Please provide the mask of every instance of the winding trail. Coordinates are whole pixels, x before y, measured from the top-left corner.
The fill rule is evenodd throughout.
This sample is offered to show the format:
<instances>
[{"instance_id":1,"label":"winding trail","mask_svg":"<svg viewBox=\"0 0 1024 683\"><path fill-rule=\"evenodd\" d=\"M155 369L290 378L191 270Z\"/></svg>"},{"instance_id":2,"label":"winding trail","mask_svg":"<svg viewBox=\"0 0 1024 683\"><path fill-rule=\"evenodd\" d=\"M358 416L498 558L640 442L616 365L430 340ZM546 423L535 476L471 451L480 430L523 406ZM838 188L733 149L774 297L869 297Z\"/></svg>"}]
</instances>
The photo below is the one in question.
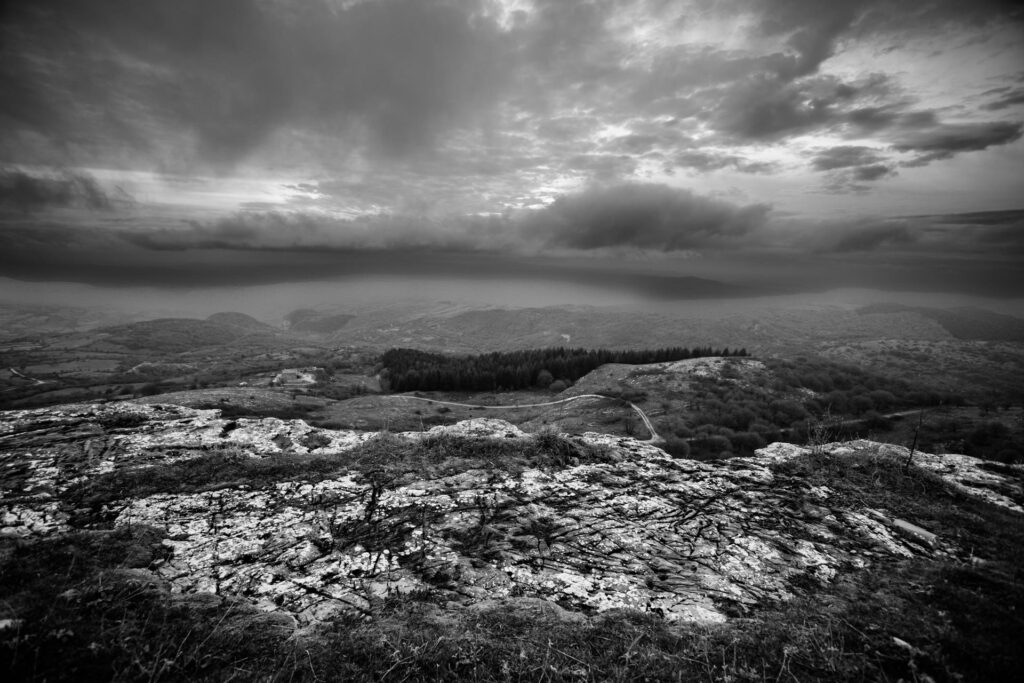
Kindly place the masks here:
<instances>
[{"instance_id":1,"label":"winding trail","mask_svg":"<svg viewBox=\"0 0 1024 683\"><path fill-rule=\"evenodd\" d=\"M510 409L544 407L558 405L578 400L607 400L618 401L628 404L640 418L651 435L649 442L653 444L659 444L665 441L656 431L650 420L641 408L631 401L614 397L597 394L583 394L549 402L525 404L497 405L488 405L470 404L406 395L389 395L390 398L406 399L436 404L461 407L473 409Z\"/></svg>"},{"instance_id":2,"label":"winding trail","mask_svg":"<svg viewBox=\"0 0 1024 683\"><path fill-rule=\"evenodd\" d=\"M405 399L443 405L454 406L473 409L510 409L544 407L559 405L578 400L608 400L626 403L640 418L651 435L649 442L653 445L660 445L666 443L665 439L658 434L646 413L633 402L619 398L597 394L583 394L548 402L523 404L491 405L471 404L433 399L408 395L383 395L388 398ZM851 418L829 424L829 428L835 428L854 425L865 422L863 418ZM920 412L922 408L917 408L887 413L880 417L887 418L912 415ZM792 432L792 428L782 428L778 433L785 434ZM697 441L700 437L690 437L682 440L689 442Z\"/></svg>"},{"instance_id":3,"label":"winding trail","mask_svg":"<svg viewBox=\"0 0 1024 683\"><path fill-rule=\"evenodd\" d=\"M46 381L42 380L32 377L27 376L16 369L12 367L8 368L8 369L11 374L20 378L36 383L37 385L41 385L45 384L52 383L52 381Z\"/></svg>"}]
</instances>

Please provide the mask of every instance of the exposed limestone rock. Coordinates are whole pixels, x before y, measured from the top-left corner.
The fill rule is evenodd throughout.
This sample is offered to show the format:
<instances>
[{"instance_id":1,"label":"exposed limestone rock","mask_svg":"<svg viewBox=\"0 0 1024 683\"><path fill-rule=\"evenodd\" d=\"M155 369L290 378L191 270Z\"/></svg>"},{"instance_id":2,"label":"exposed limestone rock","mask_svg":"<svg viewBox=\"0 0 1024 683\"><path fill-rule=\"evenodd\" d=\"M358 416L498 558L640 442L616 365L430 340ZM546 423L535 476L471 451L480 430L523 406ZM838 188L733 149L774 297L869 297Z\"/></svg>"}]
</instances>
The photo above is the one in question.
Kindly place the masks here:
<instances>
[{"instance_id":1,"label":"exposed limestone rock","mask_svg":"<svg viewBox=\"0 0 1024 683\"><path fill-rule=\"evenodd\" d=\"M719 378L723 377L723 369L727 367L735 368L739 375L766 369L764 363L756 359L744 358L705 357L649 365L656 367L660 366L670 373L677 373L688 374L695 377L708 377Z\"/></svg>"},{"instance_id":2,"label":"exposed limestone rock","mask_svg":"<svg viewBox=\"0 0 1024 683\"><path fill-rule=\"evenodd\" d=\"M441 434L474 437L501 438L524 438L529 435L517 427L503 420L492 418L476 418L468 420L464 420L453 425L434 426L425 433L429 436L435 436Z\"/></svg>"},{"instance_id":3,"label":"exposed limestone rock","mask_svg":"<svg viewBox=\"0 0 1024 683\"><path fill-rule=\"evenodd\" d=\"M14 503L0 505L0 537L21 537L44 536L65 530L68 516L62 512L58 501L38 502L33 505L25 505Z\"/></svg>"},{"instance_id":4,"label":"exposed limestone rock","mask_svg":"<svg viewBox=\"0 0 1024 683\"><path fill-rule=\"evenodd\" d=\"M198 493L163 493L121 500L107 508L108 525L149 524L166 530L168 557L152 571L181 594L207 592L248 601L307 623L346 609L372 611L388 596L430 591L454 609L500 599L540 599L575 614L625 607L660 613L668 620L718 621L759 604L787 599L806 581L825 583L886 557L952 553L949 539L936 538L933 548L914 540L867 509L843 509L826 486L813 487L794 477L776 478L770 466L809 452L792 444L773 444L751 457L711 463L672 458L655 446L628 438L588 433L581 440L613 451L610 461L555 469L516 472L472 470L397 485L355 472L318 482L277 482L258 488L241 482ZM227 447L255 459L279 452L308 453L302 438L313 431L324 436L316 452L339 452L358 446L373 434L315 429L301 421L224 419L215 411L156 405L103 404L8 412L0 428L0 507L1 535L46 536L83 524L61 495L76 483L107 472L171 463ZM917 453L914 462L933 471L963 491L1020 512L1022 470L966 457ZM445 434L516 441L530 437L502 420L478 419L400 437L412 439ZM906 449L863 441L818 447L833 457L867 452L906 460Z\"/></svg>"},{"instance_id":5,"label":"exposed limestone rock","mask_svg":"<svg viewBox=\"0 0 1024 683\"><path fill-rule=\"evenodd\" d=\"M1021 502L1024 498L1024 466L985 461L974 457L956 454L931 454L915 450L912 460L913 465L932 471L962 493L979 498L1016 512L1024 512ZM818 446L818 450L831 456L839 457L856 453L865 453L906 463L910 457L910 451L907 447L864 440L845 441ZM758 455L778 462L810 452L810 448L782 443L775 443L757 451Z\"/></svg>"}]
</instances>

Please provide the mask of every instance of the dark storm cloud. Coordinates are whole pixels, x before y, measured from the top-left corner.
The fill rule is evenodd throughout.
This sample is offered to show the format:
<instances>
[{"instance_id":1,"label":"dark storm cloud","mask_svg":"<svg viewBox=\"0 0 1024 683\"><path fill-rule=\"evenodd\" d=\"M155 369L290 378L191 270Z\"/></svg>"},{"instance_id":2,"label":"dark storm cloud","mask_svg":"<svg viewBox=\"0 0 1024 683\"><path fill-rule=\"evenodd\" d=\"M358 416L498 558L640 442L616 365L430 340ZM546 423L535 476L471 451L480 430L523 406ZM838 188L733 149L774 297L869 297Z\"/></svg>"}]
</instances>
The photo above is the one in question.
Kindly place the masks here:
<instances>
[{"instance_id":1,"label":"dark storm cloud","mask_svg":"<svg viewBox=\"0 0 1024 683\"><path fill-rule=\"evenodd\" d=\"M849 38L860 39L879 35L898 40L909 36L929 34L947 27L983 26L995 21L1003 23L1024 23L1024 11L1016 0L980 0L969 2L961 0L902 0L896 3L889 0L835 0L831 2L820 2L816 0L767 0L760 3L762 33L787 36L787 46L797 54L792 64L797 74L811 73L833 54L838 42Z\"/></svg>"},{"instance_id":2,"label":"dark storm cloud","mask_svg":"<svg viewBox=\"0 0 1024 683\"><path fill-rule=\"evenodd\" d=\"M139 143L144 147L158 143L151 135L195 133L200 155L215 161L238 159L265 141L270 134L285 124L334 133L347 132L387 154L407 154L428 146L437 131L470 114L501 80L501 42L481 25L471 24L475 3L410 0L359 3L345 10L329 2L278 3L241 0L181 0L171 3L160 0L43 0L8 8L3 26L4 44L0 86L6 94L0 113L11 124L57 141Z\"/></svg>"},{"instance_id":3,"label":"dark storm cloud","mask_svg":"<svg viewBox=\"0 0 1024 683\"><path fill-rule=\"evenodd\" d=\"M826 188L834 192L864 192L870 188L862 183L875 181L895 174L894 165L889 162L875 149L863 146L837 146L820 152L812 159L812 168L827 173Z\"/></svg>"},{"instance_id":4,"label":"dark storm cloud","mask_svg":"<svg viewBox=\"0 0 1024 683\"><path fill-rule=\"evenodd\" d=\"M654 184L626 184L607 188L593 188L580 193L561 197L531 219L526 233L555 247L584 250L618 247L629 247L667 252L738 244L748 234L765 223L770 208L765 205L739 206L723 201L697 195L685 190Z\"/></svg>"},{"instance_id":5,"label":"dark storm cloud","mask_svg":"<svg viewBox=\"0 0 1024 683\"><path fill-rule=\"evenodd\" d=\"M811 130L828 128L843 123L849 111L859 98L877 95L886 86L884 77L874 76L863 83L845 83L833 77L818 76L787 83L772 75L760 75L730 87L717 104L714 116L710 120L719 129L731 135L746 139L770 140L803 133Z\"/></svg>"},{"instance_id":6,"label":"dark storm cloud","mask_svg":"<svg viewBox=\"0 0 1024 683\"><path fill-rule=\"evenodd\" d=\"M125 267L137 267L144 272L146 265L145 255L134 250L114 233L78 225L74 226L48 221L35 221L15 220L0 222L0 276L34 280L96 282L101 280L103 268L110 268L114 272ZM89 264L88 273L76 270L84 264Z\"/></svg>"},{"instance_id":7,"label":"dark storm cloud","mask_svg":"<svg viewBox=\"0 0 1024 683\"><path fill-rule=\"evenodd\" d=\"M539 0L498 26L496 4L485 0L381 0L344 3L331 0L179 0L40 0L7 5L0 34L0 158L46 163L58 160L193 172L201 159L220 167L245 162L287 168L322 167L337 171L358 160L370 175L385 176L394 164L424 163L405 186L387 185L392 197L438 192L418 192L441 172L463 175L453 186L477 193L476 178L503 177L510 197L519 198L524 168L548 177L565 173L583 182L607 182L638 174L637 158L648 154L686 167L765 173L776 169L721 150L751 142L783 144L794 135L851 128L887 131L907 123L907 103L895 100L886 76L879 74L840 78L822 73L828 59L849 41L933 30L935 26L1018 17L1001 3L857 0L777 0L701 3L686 8L660 1ZM663 46L641 60L621 20L624 15L682 30L699 18L736 19L749 30L752 47L727 49L704 43ZM600 144L594 136L607 125L627 122L632 133ZM689 135L696 120L717 134L697 145Z\"/></svg>"},{"instance_id":8,"label":"dark storm cloud","mask_svg":"<svg viewBox=\"0 0 1024 683\"><path fill-rule=\"evenodd\" d=\"M661 136L650 134L631 134L614 139L607 147L631 154L643 154L654 150L661 144L663 140Z\"/></svg>"},{"instance_id":9,"label":"dark storm cloud","mask_svg":"<svg viewBox=\"0 0 1024 683\"><path fill-rule=\"evenodd\" d=\"M914 216L906 217L906 221L927 230L939 233L946 239L953 243L957 251L973 251L1024 255L1024 209Z\"/></svg>"},{"instance_id":10,"label":"dark storm cloud","mask_svg":"<svg viewBox=\"0 0 1024 683\"><path fill-rule=\"evenodd\" d=\"M903 165L921 166L965 152L978 151L1020 140L1023 124L1019 122L997 121L966 123L944 122L936 111L911 109L909 102L897 102L875 107L857 106L862 97L877 98L887 92L886 77L875 75L860 84L843 83L832 77L815 77L784 85L769 77L749 80L731 89L721 101L713 122L720 130L743 139L771 141L811 132L832 131L858 138L869 133L891 145L895 151L916 153L916 157ZM891 175L892 164L876 151L868 154L866 147L842 146L816 157L811 164L815 170L824 171L853 166L864 167L847 175L858 180L874 180ZM858 151L865 156L859 161L852 163Z\"/></svg>"},{"instance_id":11,"label":"dark storm cloud","mask_svg":"<svg viewBox=\"0 0 1024 683\"><path fill-rule=\"evenodd\" d=\"M872 183L881 179L897 175L897 170L891 165L878 164L849 168L828 172L823 187L826 192L837 194L864 194L870 192L873 188Z\"/></svg>"},{"instance_id":12,"label":"dark storm cloud","mask_svg":"<svg viewBox=\"0 0 1024 683\"><path fill-rule=\"evenodd\" d=\"M892 167L885 164L873 164L871 165L861 166L853 169L853 179L860 181L873 181L891 175L896 174Z\"/></svg>"},{"instance_id":13,"label":"dark storm cloud","mask_svg":"<svg viewBox=\"0 0 1024 683\"><path fill-rule=\"evenodd\" d=\"M602 93L617 82L625 83L625 75L620 62L628 53L628 47L621 44L610 28L607 21L616 7L609 3L584 0L539 0L534 7L534 12L514 29L510 37L515 61L511 65L519 68L519 75L526 87L516 93L517 99L534 107L544 108L552 104L552 96L559 97L564 86L575 84L580 91L577 95L584 96L589 91Z\"/></svg>"},{"instance_id":14,"label":"dark storm cloud","mask_svg":"<svg viewBox=\"0 0 1024 683\"><path fill-rule=\"evenodd\" d=\"M978 151L1016 141L1021 138L1024 124L1011 122L985 122L965 124L942 124L925 127L918 131L899 134L894 146L898 151L919 153L920 155L906 165L923 165L936 160L947 159L961 152Z\"/></svg>"},{"instance_id":15,"label":"dark storm cloud","mask_svg":"<svg viewBox=\"0 0 1024 683\"><path fill-rule=\"evenodd\" d=\"M354 220L303 211L242 211L215 221L192 221L185 227L123 232L119 234L124 241L148 250L169 252L213 249L233 251L321 251L404 250L417 248L470 250L475 249L499 250L503 245L500 233L485 217L468 218L455 216L441 223L422 217L394 215L366 216Z\"/></svg>"},{"instance_id":16,"label":"dark storm cloud","mask_svg":"<svg viewBox=\"0 0 1024 683\"><path fill-rule=\"evenodd\" d=\"M819 2L815 0L771 0L756 4L760 15L758 30L763 36L785 36L785 50L759 57L736 56L723 52L702 54L703 73L712 73L720 86L701 95L703 117L726 136L752 140L779 140L793 135L840 126L851 118L886 128L898 114L890 114L882 107L856 103L890 95L889 79L883 74L874 74L858 82L844 82L834 77L819 74L819 67L835 53L840 38L921 28L923 9L928 9L929 23L950 21L962 13L953 5L937 8L916 3L901 3L901 9L896 11L875 0L840 0L836 2ZM978 14L989 17L998 15L996 9L983 2ZM885 15L885 22L877 20L879 14ZM688 64L678 67L683 74Z\"/></svg>"},{"instance_id":17,"label":"dark storm cloud","mask_svg":"<svg viewBox=\"0 0 1024 683\"><path fill-rule=\"evenodd\" d=\"M672 157L671 162L676 166L702 172L718 170L729 168L743 173L758 174L772 173L776 169L776 165L769 162L761 162L753 161L737 155L717 152L695 151L682 152Z\"/></svg>"},{"instance_id":18,"label":"dark storm cloud","mask_svg":"<svg viewBox=\"0 0 1024 683\"><path fill-rule=\"evenodd\" d=\"M1024 227L1024 208L1014 210L1002 210L946 214L915 216L907 217L911 219L923 220L938 224L970 225L985 226L1009 226Z\"/></svg>"},{"instance_id":19,"label":"dark storm cloud","mask_svg":"<svg viewBox=\"0 0 1024 683\"><path fill-rule=\"evenodd\" d=\"M854 108L845 114L844 120L853 126L859 133L870 133L886 129L893 126L904 117L900 110L900 105L887 105L885 106L874 106ZM929 113L933 120L935 114Z\"/></svg>"},{"instance_id":20,"label":"dark storm cloud","mask_svg":"<svg viewBox=\"0 0 1024 683\"><path fill-rule=\"evenodd\" d=\"M598 249L625 248L667 252L692 249L733 247L765 224L769 211L768 205L741 206L663 185L626 184L596 187L560 197L545 208L501 216L449 216L436 219L392 214L346 219L302 211L240 212L213 222L192 222L189 226L149 230L121 231L121 240L152 251L178 251L203 249L292 251L299 250L402 250L414 248L490 252L534 253L553 248L584 252Z\"/></svg>"},{"instance_id":21,"label":"dark storm cloud","mask_svg":"<svg viewBox=\"0 0 1024 683\"><path fill-rule=\"evenodd\" d=\"M0 225L0 276L32 281L58 281L121 286L174 287L237 286L308 282L329 279L389 278L404 281L457 280L489 282L504 281L614 288L652 298L700 298L760 295L768 291L684 275L602 269L580 260L555 259L448 248L441 246L375 248L371 247L347 248L336 242L317 248L260 243L255 237L223 243L188 242L187 236L171 244L167 233L146 240L131 234L39 223L28 230ZM177 252L189 250L187 259Z\"/></svg>"},{"instance_id":22,"label":"dark storm cloud","mask_svg":"<svg viewBox=\"0 0 1024 683\"><path fill-rule=\"evenodd\" d=\"M477 218L441 234L435 231L448 220L429 226L399 217L381 218L369 225L312 215L240 214L214 223L155 230L134 225L115 228L65 225L37 219L0 222L0 277L99 284L192 287L210 285L244 285L359 277L507 279L612 287L654 298L722 297L825 289L840 286L894 287L927 291L971 291L1000 296L1022 296L1019 269L1024 252L1024 210L900 217L850 223L783 225L762 206L739 206L659 186L611 187L605 200L596 189L569 195L548 207L521 216ZM637 250L686 249L686 259L672 267L673 276L642 265L622 271L589 259L571 258L572 250L616 256L616 249ZM696 274L721 272L729 281L752 281L736 263L771 263L776 276L745 289L690 277L690 263L734 264L708 267Z\"/></svg>"},{"instance_id":23,"label":"dark storm cloud","mask_svg":"<svg viewBox=\"0 0 1024 683\"><path fill-rule=\"evenodd\" d=\"M779 55L773 60L776 72L781 78L788 80L816 72L821 63L833 55L836 39L849 29L854 22L871 2L864 0L832 0L828 2L819 2L815 0L767 0L760 4L762 12L761 29L765 35L788 35L786 43L794 54L786 56Z\"/></svg>"},{"instance_id":24,"label":"dark storm cloud","mask_svg":"<svg viewBox=\"0 0 1024 683\"><path fill-rule=\"evenodd\" d=\"M589 65L599 64L605 78L628 76L621 83L629 88L632 101L647 108L684 107L679 115L690 115L704 106L704 93L691 100L692 91L712 87L711 99L733 94L731 89L756 90L765 82L782 87L819 76L822 64L835 54L840 42L881 36L893 40L909 35L929 35L941 27L1020 21L1024 14L1011 3L984 1L965 3L955 0L906 0L897 4L883 0L759 0L752 2L723 0L713 3L699 3L676 20L682 28L687 22L689 14L707 13L728 21L741 16L753 19L751 37L781 40L776 49L760 54L753 50L721 49L712 45L670 47L660 53L647 68L632 69L608 63L622 53L601 19L610 15L613 3L586 3L574 0L541 3L545 9L536 20L544 25L542 45L555 46L564 74L557 70L550 78L564 77L567 82L579 83ZM863 84L837 84L834 97L854 96ZM547 68L553 65L548 52L528 43L530 50L546 56L536 60ZM672 3L646 2L647 11L656 15ZM590 51L604 55L604 59L594 59ZM756 93L735 98L751 100Z\"/></svg>"},{"instance_id":25,"label":"dark storm cloud","mask_svg":"<svg viewBox=\"0 0 1024 683\"><path fill-rule=\"evenodd\" d=\"M889 254L900 253L904 259L917 259L922 265L949 254L982 262L998 263L1024 255L1024 209L945 214L900 216L876 220L863 220L850 223L835 223L805 226L801 231L802 241L818 253L852 254L857 252Z\"/></svg>"},{"instance_id":26,"label":"dark storm cloud","mask_svg":"<svg viewBox=\"0 0 1024 683\"><path fill-rule=\"evenodd\" d=\"M851 138L871 134L898 152L915 154L914 158L903 162L903 166L923 166L935 161L947 159L959 154L1012 143L1021 138L1023 125L1019 122L997 121L966 123L950 123L942 121L936 111L911 109L906 103L895 103L880 107L859 107L847 111L835 110L821 112L817 122L830 126L848 126ZM861 146L840 146L819 154L811 161L814 170L825 171L857 166L858 170L847 175L860 180L873 180L893 174L894 164L877 150ZM800 123L800 116L783 109L787 121ZM806 106L802 118L808 119Z\"/></svg>"},{"instance_id":27,"label":"dark storm cloud","mask_svg":"<svg viewBox=\"0 0 1024 683\"><path fill-rule=\"evenodd\" d=\"M812 165L816 170L823 171L874 164L878 163L882 158L875 149L863 146L838 146L821 152L814 157Z\"/></svg>"},{"instance_id":28,"label":"dark storm cloud","mask_svg":"<svg viewBox=\"0 0 1024 683\"><path fill-rule=\"evenodd\" d=\"M1024 89L1019 89L1009 92L1009 88L998 89L1003 92L999 98L982 106L982 109L990 111L1001 110L1019 104L1024 104ZM995 91L990 91L982 94L991 94Z\"/></svg>"},{"instance_id":29,"label":"dark storm cloud","mask_svg":"<svg viewBox=\"0 0 1024 683\"><path fill-rule=\"evenodd\" d=\"M903 166L923 166L935 161L947 159L964 152L979 151L992 147L1013 143L1021 138L1024 124L1010 121L987 121L968 123L950 123L942 120L937 112L932 110L915 110L904 104L892 104L882 107L857 108L833 117L833 123L848 124L851 136L856 137L871 134L890 145L894 151L916 154L913 159L903 162ZM813 165L816 170L838 168L861 148L851 146L837 147L838 152L831 152L815 158ZM884 158L875 151L874 157L864 159L872 166L883 165Z\"/></svg>"},{"instance_id":30,"label":"dark storm cloud","mask_svg":"<svg viewBox=\"0 0 1024 683\"><path fill-rule=\"evenodd\" d=\"M761 204L741 206L663 185L625 184L598 187L562 196L544 208L503 215L429 217L388 213L349 219L316 212L300 211L243 211L212 221L195 220L162 228L113 223L100 228L83 226L72 228L38 220L30 227L18 223L0 224L0 242L9 257L29 263L42 257L46 261L62 251L69 262L75 258L75 252L100 254L109 259L138 262L139 254L148 254L145 259L189 261L197 253L220 253L227 264L241 252L347 254L401 252L412 250L525 255L557 251L564 254L620 249L666 252L703 249L734 249L753 239L767 221L770 207ZM54 253L45 254L50 244Z\"/></svg>"},{"instance_id":31,"label":"dark storm cloud","mask_svg":"<svg viewBox=\"0 0 1024 683\"><path fill-rule=\"evenodd\" d=\"M784 237L766 238L774 223L767 205L741 206L660 185L624 185L565 195L547 207L520 215L446 219L432 222L399 216L382 216L371 219L347 220L300 212L242 212L210 224L194 224L185 228L118 232L118 240L152 252L219 250L223 251L308 252L355 254L411 253L415 249L456 253L539 253L555 248L585 251L620 248L666 251L704 249L740 252L772 245L785 247L792 252L839 253L882 251L892 249L930 253L946 251L982 252L993 249L1024 246L1024 210L1016 210L901 217L869 221L814 223L793 229ZM75 248L83 248L91 242L87 235L56 226L38 231L40 239L57 246L74 237L82 236ZM31 239L31 229L14 232L20 244ZM103 248L111 248L108 236Z\"/></svg>"},{"instance_id":32,"label":"dark storm cloud","mask_svg":"<svg viewBox=\"0 0 1024 683\"><path fill-rule=\"evenodd\" d=\"M884 224L879 225L857 226L840 235L833 245L826 250L839 253L873 251L891 247L904 247L915 242L915 238L908 226L901 224L890 225Z\"/></svg>"},{"instance_id":33,"label":"dark storm cloud","mask_svg":"<svg viewBox=\"0 0 1024 683\"><path fill-rule=\"evenodd\" d=\"M637 162L634 156L610 154L586 154L573 156L566 160L567 169L584 172L589 178L599 181L613 181L630 174L635 170Z\"/></svg>"},{"instance_id":34,"label":"dark storm cloud","mask_svg":"<svg viewBox=\"0 0 1024 683\"><path fill-rule=\"evenodd\" d=\"M13 254L27 255L35 251L47 250L62 251L70 251L85 244L94 244L100 241L102 236L92 231L86 231L55 223L45 223L28 226L16 225L5 225L0 228L0 251L9 256Z\"/></svg>"},{"instance_id":35,"label":"dark storm cloud","mask_svg":"<svg viewBox=\"0 0 1024 683\"><path fill-rule=\"evenodd\" d=\"M833 55L840 41L874 37L897 41L900 37L968 23L982 25L995 20L1021 22L1024 13L1005 3L908 2L886 3L873 0L846 0L839 2L818 2L814 0L774 0L758 4L760 35L785 37L784 50L758 57L740 56L725 52L705 52L696 57L703 64L707 87L686 99L702 119L719 132L720 145L746 141L784 143L788 138L809 133L830 133L858 137L866 133L880 133L903 152L927 145L926 137L941 145L943 136L951 143L918 156L918 166L969 151L1014 141L1012 122L969 124L978 130L956 131L957 124L943 122L935 111L913 111L913 99L892 86L889 75L877 73L851 82L818 72L823 63ZM877 180L892 174L887 164L875 162L843 175L852 181ZM679 79L676 86L686 83L687 62L675 66ZM992 136L985 138L980 127L995 126ZM961 132L975 141L951 140Z\"/></svg>"},{"instance_id":36,"label":"dark storm cloud","mask_svg":"<svg viewBox=\"0 0 1024 683\"><path fill-rule=\"evenodd\" d=\"M1019 23L1024 21L1024 11L1017 0L974 0L967 2L960 0L907 0L897 3L886 0L873 0L863 3L867 9L858 21L858 29L862 32L880 32L898 35L930 30L944 25L963 26L982 26L995 19L1008 23Z\"/></svg>"},{"instance_id":37,"label":"dark storm cloud","mask_svg":"<svg viewBox=\"0 0 1024 683\"><path fill-rule=\"evenodd\" d=\"M923 258L943 249L981 254L1014 249L1017 223L980 224L905 219L780 229L779 214L815 211L812 192L845 193L839 210L853 214L857 197L902 169L1019 141L1019 86L957 99L958 78L936 79L934 70L901 69L887 50L915 60L923 46L941 53L993 40L1022 14L1011 4L946 0L692 0L536 0L514 15L492 0L40 0L4 4L0 31L0 160L27 166L50 164L165 172L138 182L159 203L159 223L140 211L132 225L105 217L103 231L65 232L39 218L0 237L9 269L100 273L104 267L145 280L149 266L181 284L195 277L305 277L309 273L416 270L418 252L490 259L552 253L595 261L609 252L663 260L753 249L869 258L895 251ZM45 182L16 179L0 189L0 201L17 210L103 208L104 189L57 173ZM682 189L634 182L674 174L700 188L781 202L738 205ZM965 54L964 62L1007 61L1003 44ZM1014 82L996 68L969 90ZM894 192L861 210L885 216ZM590 188L550 201L562 187ZM102 223L92 212L80 211L88 227ZM935 169L942 188L961 187ZM963 196L988 181L981 172ZM166 202L180 202L181 214L172 216ZM193 185L175 186L174 174Z\"/></svg>"},{"instance_id":38,"label":"dark storm cloud","mask_svg":"<svg viewBox=\"0 0 1024 683\"><path fill-rule=\"evenodd\" d=\"M0 208L8 208L27 213L52 208L83 208L99 210L107 210L113 208L116 202L121 203L130 199L122 192L118 192L116 198L107 193L91 175L68 170L44 175L30 174L17 169L0 169Z\"/></svg>"}]
</instances>

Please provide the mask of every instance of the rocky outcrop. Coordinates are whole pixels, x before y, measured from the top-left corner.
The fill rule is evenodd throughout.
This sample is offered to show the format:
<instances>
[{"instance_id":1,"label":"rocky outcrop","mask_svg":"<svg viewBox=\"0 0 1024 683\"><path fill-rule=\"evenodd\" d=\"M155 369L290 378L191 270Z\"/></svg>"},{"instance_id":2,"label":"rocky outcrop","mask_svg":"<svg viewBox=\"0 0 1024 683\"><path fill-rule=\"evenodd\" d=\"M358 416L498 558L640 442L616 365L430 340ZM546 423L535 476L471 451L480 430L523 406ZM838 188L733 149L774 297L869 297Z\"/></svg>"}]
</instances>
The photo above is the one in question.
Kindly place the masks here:
<instances>
[{"instance_id":1,"label":"rocky outcrop","mask_svg":"<svg viewBox=\"0 0 1024 683\"><path fill-rule=\"evenodd\" d=\"M233 482L190 494L170 491L106 502L102 516L82 515L65 494L87 478L177 462L228 449L239 457L264 458L273 453L352 453L373 434L315 429L301 421L224 419L216 411L154 405L103 404L8 412L0 429L2 535L25 537L46 536L89 525L151 525L166 530L166 558L151 569L177 591L228 594L309 623L341 610L371 611L392 595L427 594L455 609L494 599L544 599L576 614L625 607L658 613L668 620L719 621L757 605L787 599L803 586L824 583L891 557L955 553L951 540L910 535L880 512L836 504L829 488L774 474L773 465L809 452L791 444L774 443L751 457L708 463L673 458L648 443L591 432L579 441L611 454L604 460L551 469L471 469L433 478L389 480L355 470L318 481ZM1020 513L1022 469L961 456L917 454L913 460L966 492ZM531 438L506 421L482 419L399 436L407 440L453 435L500 439L514 446ZM905 459L909 452L893 446L861 441L817 447L835 457L859 453Z\"/></svg>"}]
</instances>

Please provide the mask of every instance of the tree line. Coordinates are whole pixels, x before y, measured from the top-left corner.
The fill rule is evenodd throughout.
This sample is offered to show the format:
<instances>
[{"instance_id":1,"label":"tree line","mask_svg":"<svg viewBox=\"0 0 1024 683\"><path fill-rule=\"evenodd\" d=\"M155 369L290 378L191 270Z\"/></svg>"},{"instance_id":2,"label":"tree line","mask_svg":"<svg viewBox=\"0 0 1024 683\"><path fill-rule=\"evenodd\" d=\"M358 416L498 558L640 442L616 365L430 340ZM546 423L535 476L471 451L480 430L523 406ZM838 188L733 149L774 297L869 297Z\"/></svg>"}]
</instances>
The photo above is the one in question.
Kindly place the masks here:
<instances>
[{"instance_id":1,"label":"tree line","mask_svg":"<svg viewBox=\"0 0 1024 683\"><path fill-rule=\"evenodd\" d=\"M641 364L674 361L713 356L736 357L747 356L746 350L714 349L710 347L676 347L636 350L584 349L559 347L461 356L454 356L403 348L390 349L382 355L381 387L394 392L425 390L464 391L520 390L534 387L547 388L555 382L571 383L606 363Z\"/></svg>"}]
</instances>

